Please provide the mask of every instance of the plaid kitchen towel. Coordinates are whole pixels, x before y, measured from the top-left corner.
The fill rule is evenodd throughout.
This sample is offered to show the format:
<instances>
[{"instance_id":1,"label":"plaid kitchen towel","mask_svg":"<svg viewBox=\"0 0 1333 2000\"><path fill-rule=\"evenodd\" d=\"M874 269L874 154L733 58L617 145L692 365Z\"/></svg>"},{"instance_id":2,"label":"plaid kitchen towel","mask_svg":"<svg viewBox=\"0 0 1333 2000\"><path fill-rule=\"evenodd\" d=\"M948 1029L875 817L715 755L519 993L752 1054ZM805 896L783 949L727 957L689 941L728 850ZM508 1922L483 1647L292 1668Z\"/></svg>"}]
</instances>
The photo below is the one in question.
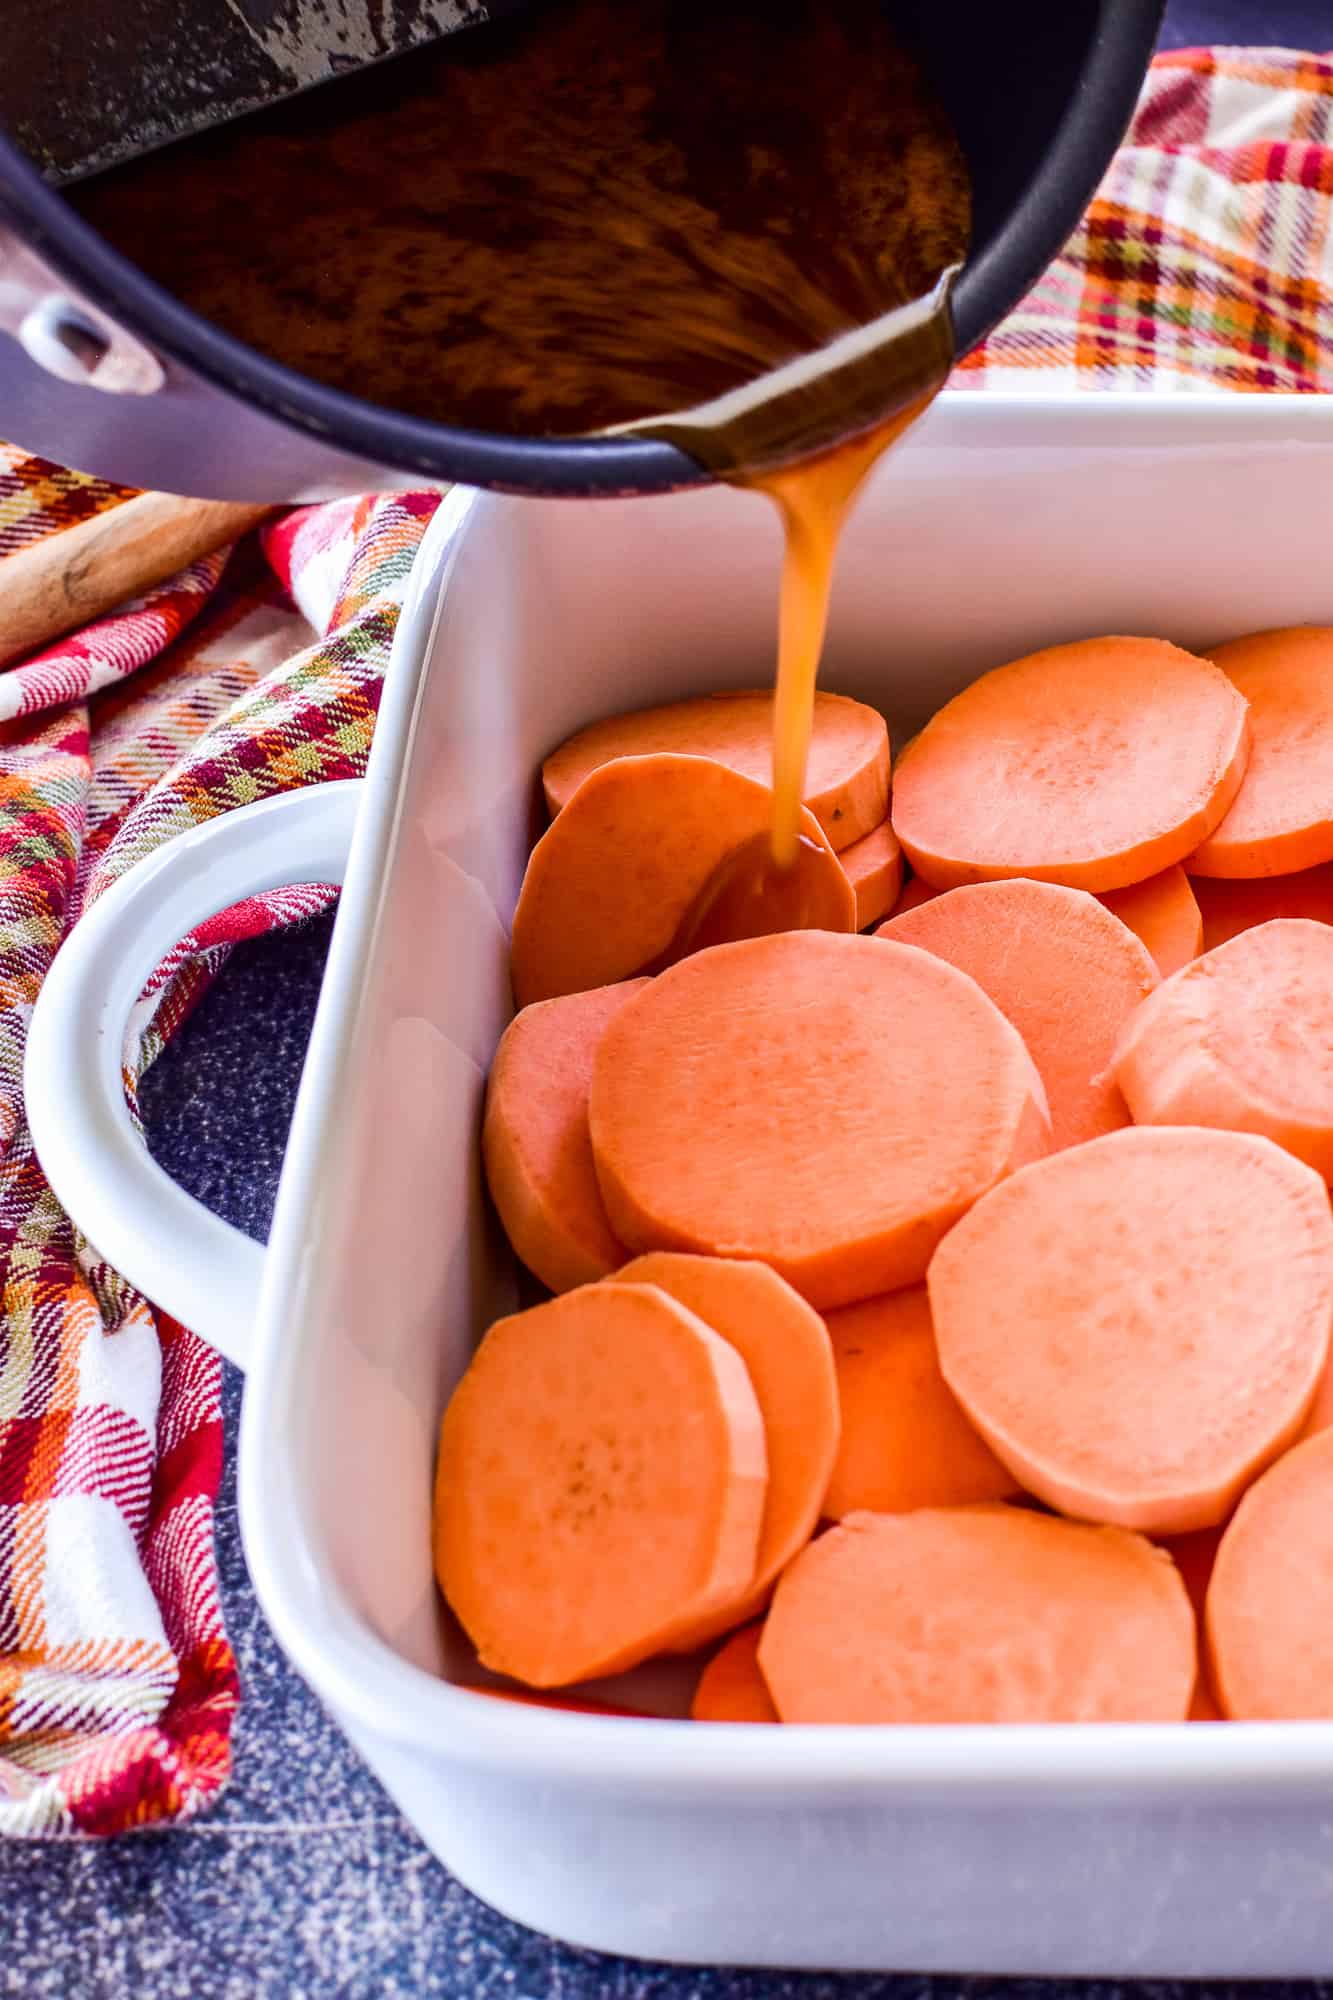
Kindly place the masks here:
<instances>
[{"instance_id":1,"label":"plaid kitchen towel","mask_svg":"<svg viewBox=\"0 0 1333 2000\"><path fill-rule=\"evenodd\" d=\"M133 490L72 471L34 455L11 450L0 456L0 557L12 554L34 541L82 521L131 496Z\"/></svg>"},{"instance_id":2,"label":"plaid kitchen towel","mask_svg":"<svg viewBox=\"0 0 1333 2000\"><path fill-rule=\"evenodd\" d=\"M26 1020L52 953L80 910L137 858L179 830L275 790L361 771L403 582L437 495L378 497L294 513L230 555L209 559L85 632L0 675L0 1834L109 1833L198 1812L224 1782L238 1683L218 1608L211 1515L220 1469L219 1362L95 1257L45 1188L24 1127L19 1076ZM1154 65L1129 139L1066 254L955 381L966 388L1319 389L1333 386L1333 192L1333 61L1279 51L1223 51L1169 54ZM158 974L144 1007L141 1071L175 1028L231 942L320 907L327 890L261 897L205 925ZM8 552L126 497L124 492L13 451L0 452L0 551Z\"/></svg>"},{"instance_id":3,"label":"plaid kitchen towel","mask_svg":"<svg viewBox=\"0 0 1333 2000\"><path fill-rule=\"evenodd\" d=\"M1159 57L1152 66L1130 131L1078 231L1033 292L955 373L955 386L1049 393L1086 390L1315 392L1333 387L1333 57L1278 50L1189 50Z\"/></svg>"},{"instance_id":4,"label":"plaid kitchen towel","mask_svg":"<svg viewBox=\"0 0 1333 2000\"><path fill-rule=\"evenodd\" d=\"M138 858L182 828L279 789L353 775L363 769L401 589L437 494L349 501L293 514L234 554L210 559L0 679L0 1833L108 1833L197 1811L224 1781L238 1685L217 1602L211 1521L221 1464L220 1363L194 1336L157 1312L80 1239L44 1185L25 1127L19 1083L26 1021L52 955L77 913ZM261 897L207 924L158 972L142 1010L141 1069L177 1027L230 943L321 907L331 892L314 888ZM41 490L65 520L78 517L77 482L11 450L0 454L12 523L29 539L43 530L44 500L18 504ZM124 497L103 488L94 507Z\"/></svg>"}]
</instances>

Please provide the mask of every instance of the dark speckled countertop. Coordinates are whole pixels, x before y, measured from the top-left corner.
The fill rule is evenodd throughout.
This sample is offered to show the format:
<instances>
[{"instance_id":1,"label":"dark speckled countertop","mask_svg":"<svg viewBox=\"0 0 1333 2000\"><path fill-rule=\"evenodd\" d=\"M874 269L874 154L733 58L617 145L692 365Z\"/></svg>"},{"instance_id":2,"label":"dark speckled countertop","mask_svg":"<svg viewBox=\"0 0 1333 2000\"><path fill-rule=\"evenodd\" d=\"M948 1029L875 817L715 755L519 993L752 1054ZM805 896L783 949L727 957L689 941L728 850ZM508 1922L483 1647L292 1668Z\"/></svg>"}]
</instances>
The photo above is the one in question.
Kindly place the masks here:
<instances>
[{"instance_id":1,"label":"dark speckled countertop","mask_svg":"<svg viewBox=\"0 0 1333 2000\"><path fill-rule=\"evenodd\" d=\"M426 1851L278 1651L248 1584L237 1526L233 1456L241 1381L229 1367L225 1391L229 1457L218 1514L218 1551L226 1619L239 1659L245 1697L233 1741L234 1779L214 1811L190 1827L97 1845L72 1842L0 1846L0 1993L22 2000L377 2000L377 1996L443 1996L465 2000L945 2000L1057 2000L1061 1987L1039 1981L791 1974L650 1966L569 1949L512 1924L473 1900ZM265 1235L331 926L326 920L240 949L192 1021L146 1081L142 1101L154 1154L190 1191L257 1238ZM1171 0L1164 45L1250 42L1324 49L1333 46L1333 0ZM1181 2000L1193 1990L1182 1985L1093 1982L1076 1989L1090 2000ZM1321 1985L1209 1988L1211 1993L1275 2000L1325 1994Z\"/></svg>"}]
</instances>

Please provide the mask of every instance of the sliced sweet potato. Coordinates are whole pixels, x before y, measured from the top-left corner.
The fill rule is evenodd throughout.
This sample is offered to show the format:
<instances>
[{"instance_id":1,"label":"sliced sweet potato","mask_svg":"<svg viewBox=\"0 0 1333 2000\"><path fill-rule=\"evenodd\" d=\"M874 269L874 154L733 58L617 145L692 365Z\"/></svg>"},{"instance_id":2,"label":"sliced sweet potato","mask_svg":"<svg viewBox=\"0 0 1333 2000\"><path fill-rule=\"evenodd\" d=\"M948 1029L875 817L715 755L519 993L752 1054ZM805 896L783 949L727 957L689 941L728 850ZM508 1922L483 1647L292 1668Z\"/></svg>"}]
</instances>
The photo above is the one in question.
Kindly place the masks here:
<instances>
[{"instance_id":1,"label":"sliced sweet potato","mask_svg":"<svg viewBox=\"0 0 1333 2000\"><path fill-rule=\"evenodd\" d=\"M1076 1524L1002 1504L895 1514L854 1514L810 1545L781 1580L759 1644L758 1661L781 1720L787 1723L899 1723L1177 1721L1185 1719L1195 1678L1196 1649L1193 1613L1181 1579L1167 1556L1141 1537L1117 1529Z\"/></svg>"},{"instance_id":2,"label":"sliced sweet potato","mask_svg":"<svg viewBox=\"0 0 1333 2000\"><path fill-rule=\"evenodd\" d=\"M640 975L664 959L729 857L768 839L773 801L767 787L707 758L663 753L604 764L586 779L532 852L514 915L510 969L519 1006ZM826 909L820 919L848 932L855 928L855 896L824 834L807 811L800 821Z\"/></svg>"},{"instance_id":3,"label":"sliced sweet potato","mask_svg":"<svg viewBox=\"0 0 1333 2000\"><path fill-rule=\"evenodd\" d=\"M1023 875L1099 892L1123 888L1187 859L1215 829L1237 796L1251 749L1247 702L1220 668L1161 640L1115 636L1054 647L990 671L946 704L903 752L895 769L892 814L899 839L916 872L938 888Z\"/></svg>"},{"instance_id":4,"label":"sliced sweet potato","mask_svg":"<svg viewBox=\"0 0 1333 2000\"><path fill-rule=\"evenodd\" d=\"M1019 1035L973 980L928 953L886 940L804 931L717 947L662 973L611 1022L595 1059L589 1109L595 1165L613 1231L633 1249L672 1248L766 1261L817 1307L839 1305L920 1280L935 1243L980 1193L1050 1141L1042 1087Z\"/></svg>"},{"instance_id":5,"label":"sliced sweet potato","mask_svg":"<svg viewBox=\"0 0 1333 2000\"><path fill-rule=\"evenodd\" d=\"M675 1300L651 1286L601 1284L579 1289L494 1324L455 1391L442 1421L435 1496L434 1541L437 1581L485 1666L534 1687L559 1687L629 1668L672 1644L679 1633L739 1596L753 1575L767 1482L763 1421L745 1369L736 1351Z\"/></svg>"},{"instance_id":6,"label":"sliced sweet potato","mask_svg":"<svg viewBox=\"0 0 1333 2000\"><path fill-rule=\"evenodd\" d=\"M1019 1484L980 1437L941 1375L926 1286L917 1285L827 1313L826 1322L834 1353L842 1434L824 1502L824 1513L835 1519L856 1511L893 1512L1009 1498Z\"/></svg>"},{"instance_id":7,"label":"sliced sweet potato","mask_svg":"<svg viewBox=\"0 0 1333 2000\"><path fill-rule=\"evenodd\" d=\"M1326 1430L1300 1444L1269 1468L1244 1496L1221 1539L1207 1593L1206 1625L1213 1684L1224 1713L1233 1719L1292 1720L1333 1718L1333 1651L1328 1642L1333 1623L1333 1431Z\"/></svg>"},{"instance_id":8,"label":"sliced sweet potato","mask_svg":"<svg viewBox=\"0 0 1333 2000\"><path fill-rule=\"evenodd\" d=\"M1125 1024L1113 1061L1114 1075L1138 1124L1196 1125L1263 1134L1314 1168L1326 1182L1333 1181L1333 926L1297 919L1279 919L1249 930L1184 967L1136 1011Z\"/></svg>"},{"instance_id":9,"label":"sliced sweet potato","mask_svg":"<svg viewBox=\"0 0 1333 2000\"><path fill-rule=\"evenodd\" d=\"M856 901L856 928L862 932L884 919L897 903L902 877L902 854L890 821L886 819L879 826L841 852L839 858L853 890Z\"/></svg>"},{"instance_id":10,"label":"sliced sweet potato","mask_svg":"<svg viewBox=\"0 0 1333 2000\"><path fill-rule=\"evenodd\" d=\"M1300 626L1256 633L1212 649L1211 657L1249 704L1253 743L1243 782L1226 816L1188 860L1190 874L1225 878L1279 876L1333 862L1333 627Z\"/></svg>"},{"instance_id":11,"label":"sliced sweet potato","mask_svg":"<svg viewBox=\"0 0 1333 2000\"><path fill-rule=\"evenodd\" d=\"M703 1670L691 1706L691 1719L702 1722L776 1723L779 1719L758 1663L758 1647L763 1625L756 1622L733 1634Z\"/></svg>"},{"instance_id":12,"label":"sliced sweet potato","mask_svg":"<svg viewBox=\"0 0 1333 2000\"><path fill-rule=\"evenodd\" d=\"M593 1056L608 1021L647 982L628 981L532 1005L517 1016L502 1038L489 1076L482 1139L485 1168L492 1198L516 1254L544 1284L557 1293L605 1276L624 1262L628 1253L616 1240L607 1219L593 1165L587 1111Z\"/></svg>"},{"instance_id":13,"label":"sliced sweet potato","mask_svg":"<svg viewBox=\"0 0 1333 2000\"><path fill-rule=\"evenodd\" d=\"M1121 1130L1037 1162L984 1196L946 1238L930 1264L929 1289L943 1374L981 1434L1028 1491L1065 1513L1164 1535L1217 1525L1256 1475L1295 1439L1307 1417L1328 1353L1333 1296L1333 1224L1327 1190L1313 1171L1262 1137L1203 1129L1154 1127Z\"/></svg>"},{"instance_id":14,"label":"sliced sweet potato","mask_svg":"<svg viewBox=\"0 0 1333 2000\"><path fill-rule=\"evenodd\" d=\"M593 724L566 741L543 764L543 780L549 811L557 815L589 774L615 758L667 751L711 758L766 786L771 783L773 746L773 691L769 689L720 693L620 715ZM843 850L872 831L887 814L889 790L889 737L883 716L865 704L834 694L816 691L804 800L837 851Z\"/></svg>"},{"instance_id":15,"label":"sliced sweet potato","mask_svg":"<svg viewBox=\"0 0 1333 2000\"><path fill-rule=\"evenodd\" d=\"M1140 1004L1159 984L1156 966L1143 943L1090 893L1040 881L1018 879L973 885L944 893L913 911L892 917L876 934L930 950L973 977L1021 1034L1042 1079L1051 1116L1053 1148L1068 1146L1128 1124L1130 1116L1110 1069L1120 1037Z\"/></svg>"},{"instance_id":16,"label":"sliced sweet potato","mask_svg":"<svg viewBox=\"0 0 1333 2000\"><path fill-rule=\"evenodd\" d=\"M744 1363L764 1421L769 1482L754 1574L737 1600L710 1615L676 1641L681 1650L691 1650L753 1616L765 1606L777 1576L815 1531L840 1439L839 1402L830 1337L820 1316L778 1274L763 1263L656 1251L633 1260L619 1274L619 1281L654 1285L679 1301L736 1349Z\"/></svg>"}]
</instances>

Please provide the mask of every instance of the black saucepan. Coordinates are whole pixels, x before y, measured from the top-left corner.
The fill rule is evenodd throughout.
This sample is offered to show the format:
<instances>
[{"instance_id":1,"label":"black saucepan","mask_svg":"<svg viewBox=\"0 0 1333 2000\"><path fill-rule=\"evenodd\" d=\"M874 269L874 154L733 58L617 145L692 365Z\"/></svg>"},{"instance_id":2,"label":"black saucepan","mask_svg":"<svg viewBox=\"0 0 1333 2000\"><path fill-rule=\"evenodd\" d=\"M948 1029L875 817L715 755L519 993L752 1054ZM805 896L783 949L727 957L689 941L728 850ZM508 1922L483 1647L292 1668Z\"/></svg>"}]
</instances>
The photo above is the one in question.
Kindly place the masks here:
<instances>
[{"instance_id":1,"label":"black saucepan","mask_svg":"<svg viewBox=\"0 0 1333 2000\"><path fill-rule=\"evenodd\" d=\"M0 137L0 434L32 450L128 484L228 498L300 500L425 477L544 494L625 494L683 487L709 477L700 465L669 443L635 437L571 440L495 436L405 416L320 384L267 359L184 307L99 238L16 148ZM1073 229L1125 129L1160 26L1164 0L1027 0L1007 8L990 0L902 0L893 12L919 48L967 152L974 190L974 246L952 296L958 351L974 346L1034 282Z\"/></svg>"}]
</instances>

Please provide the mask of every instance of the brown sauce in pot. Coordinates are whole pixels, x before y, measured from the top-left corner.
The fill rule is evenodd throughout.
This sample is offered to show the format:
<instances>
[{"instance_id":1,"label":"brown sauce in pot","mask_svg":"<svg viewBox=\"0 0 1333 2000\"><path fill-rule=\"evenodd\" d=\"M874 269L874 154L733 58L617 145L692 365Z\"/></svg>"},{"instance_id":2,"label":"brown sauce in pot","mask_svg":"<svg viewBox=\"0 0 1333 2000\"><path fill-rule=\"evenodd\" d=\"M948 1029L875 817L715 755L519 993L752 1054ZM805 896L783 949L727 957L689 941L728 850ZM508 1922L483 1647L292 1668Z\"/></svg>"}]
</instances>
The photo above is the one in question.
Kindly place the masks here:
<instances>
[{"instance_id":1,"label":"brown sauce in pot","mask_svg":"<svg viewBox=\"0 0 1333 2000\"><path fill-rule=\"evenodd\" d=\"M315 379L416 416L518 435L575 434L670 412L718 395L922 295L966 247L968 180L950 126L873 0L532 0L516 13L132 162L67 190L83 215L155 280L231 333Z\"/></svg>"}]
</instances>

